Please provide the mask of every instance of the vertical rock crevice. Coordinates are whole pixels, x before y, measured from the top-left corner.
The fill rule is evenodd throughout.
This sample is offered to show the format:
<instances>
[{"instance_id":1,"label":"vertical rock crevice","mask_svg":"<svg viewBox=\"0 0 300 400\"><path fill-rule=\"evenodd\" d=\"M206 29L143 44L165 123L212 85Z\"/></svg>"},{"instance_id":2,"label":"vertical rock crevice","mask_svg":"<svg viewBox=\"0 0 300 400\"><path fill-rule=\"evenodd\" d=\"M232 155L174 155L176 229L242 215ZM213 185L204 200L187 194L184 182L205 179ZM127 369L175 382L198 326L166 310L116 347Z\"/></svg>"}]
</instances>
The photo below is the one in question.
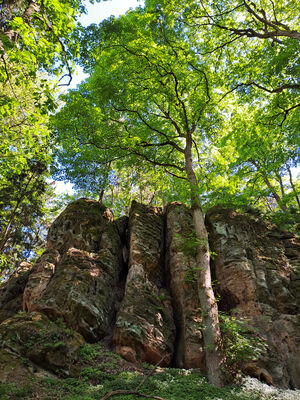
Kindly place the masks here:
<instances>
[{"instance_id":1,"label":"vertical rock crevice","mask_svg":"<svg viewBox=\"0 0 300 400\"><path fill-rule=\"evenodd\" d=\"M174 319L176 327L176 339L173 363L175 367L186 368L198 368L205 374L205 355L201 327L201 311L200 302L198 296L196 276L196 264L193 241L193 226L192 215L189 209L184 205L180 203L171 203L165 208L166 230L166 273L168 277L168 284L172 299L174 311Z\"/></svg>"},{"instance_id":2,"label":"vertical rock crevice","mask_svg":"<svg viewBox=\"0 0 300 400\"><path fill-rule=\"evenodd\" d=\"M114 335L115 350L127 360L133 362L146 362L154 364L162 360L161 365L170 365L173 352L175 329L170 298L168 293L162 286L162 277L163 221L162 210L157 207L153 207L133 202L129 214L128 242L129 246L129 269L126 281L125 294L117 317Z\"/></svg>"}]
</instances>

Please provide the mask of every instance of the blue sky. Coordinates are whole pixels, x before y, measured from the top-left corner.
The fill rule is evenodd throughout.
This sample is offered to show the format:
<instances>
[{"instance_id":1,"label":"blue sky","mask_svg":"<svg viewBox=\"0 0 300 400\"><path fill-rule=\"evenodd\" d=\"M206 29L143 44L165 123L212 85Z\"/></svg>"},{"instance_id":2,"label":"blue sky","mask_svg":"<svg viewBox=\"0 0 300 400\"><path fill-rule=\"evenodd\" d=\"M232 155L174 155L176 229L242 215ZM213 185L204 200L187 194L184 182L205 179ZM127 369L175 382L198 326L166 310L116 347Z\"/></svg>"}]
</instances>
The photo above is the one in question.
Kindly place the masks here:
<instances>
[{"instance_id":1,"label":"blue sky","mask_svg":"<svg viewBox=\"0 0 300 400\"><path fill-rule=\"evenodd\" d=\"M93 3L95 4L85 3L88 10L88 14L81 17L80 20L81 23L86 26L92 23L98 23L104 19L108 18L109 16L113 15L117 16L123 14L130 8L134 8L145 3L141 0L113 0L103 1L103 0L99 3Z\"/></svg>"}]
</instances>

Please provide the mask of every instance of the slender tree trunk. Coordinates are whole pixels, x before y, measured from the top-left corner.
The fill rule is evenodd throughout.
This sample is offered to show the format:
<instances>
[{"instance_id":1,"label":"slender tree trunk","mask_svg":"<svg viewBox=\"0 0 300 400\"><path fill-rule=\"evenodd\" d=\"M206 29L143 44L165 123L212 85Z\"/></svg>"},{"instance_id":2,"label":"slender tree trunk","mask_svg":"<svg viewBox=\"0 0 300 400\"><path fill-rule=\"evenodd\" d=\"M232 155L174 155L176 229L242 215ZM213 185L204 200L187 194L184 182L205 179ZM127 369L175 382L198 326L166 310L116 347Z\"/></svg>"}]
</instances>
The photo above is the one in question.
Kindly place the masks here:
<instances>
[{"instance_id":1,"label":"slender tree trunk","mask_svg":"<svg viewBox=\"0 0 300 400\"><path fill-rule=\"evenodd\" d=\"M3 235L0 241L0 252L4 252L3 251L7 242L9 238L9 233L10 229L15 217L18 208L24 198L26 194L27 189L32 180L34 176L33 172L27 183L25 187L21 193L13 210L10 216L10 218L7 225L4 230Z\"/></svg>"},{"instance_id":2,"label":"slender tree trunk","mask_svg":"<svg viewBox=\"0 0 300 400\"><path fill-rule=\"evenodd\" d=\"M282 198L285 196L284 187L283 183L282 178L279 173L278 175L278 180L280 187Z\"/></svg>"},{"instance_id":3,"label":"slender tree trunk","mask_svg":"<svg viewBox=\"0 0 300 400\"><path fill-rule=\"evenodd\" d=\"M273 186L270 182L267 176L264 176L264 179L266 184L271 191L272 194L275 200L281 209L285 212L287 211L287 209L286 205L282 203L282 199L280 197L277 193Z\"/></svg>"},{"instance_id":4,"label":"slender tree trunk","mask_svg":"<svg viewBox=\"0 0 300 400\"><path fill-rule=\"evenodd\" d=\"M197 277L198 291L201 306L202 314L203 334L206 357L207 374L209 382L219 387L223 385L224 381L224 375L222 369L221 335L219 326L218 309L216 299L212 287L210 265L210 257L208 240L208 236L200 203L198 192L198 185L192 162L192 142L191 138L187 138L185 153L185 167L190 186L192 215L197 238L199 242L196 251Z\"/></svg>"},{"instance_id":5,"label":"slender tree trunk","mask_svg":"<svg viewBox=\"0 0 300 400\"><path fill-rule=\"evenodd\" d=\"M111 163L110 161L107 165L107 169L105 175L102 186L101 191L100 191L98 200L101 204L102 203L105 190L107 186L109 175L111 167Z\"/></svg>"},{"instance_id":6,"label":"slender tree trunk","mask_svg":"<svg viewBox=\"0 0 300 400\"><path fill-rule=\"evenodd\" d=\"M296 189L292 179L292 175L291 170L289 165L285 165L287 166L287 169L289 174L289 178L290 184L292 188L294 195L298 204L299 209L300 207L300 200Z\"/></svg>"}]
</instances>

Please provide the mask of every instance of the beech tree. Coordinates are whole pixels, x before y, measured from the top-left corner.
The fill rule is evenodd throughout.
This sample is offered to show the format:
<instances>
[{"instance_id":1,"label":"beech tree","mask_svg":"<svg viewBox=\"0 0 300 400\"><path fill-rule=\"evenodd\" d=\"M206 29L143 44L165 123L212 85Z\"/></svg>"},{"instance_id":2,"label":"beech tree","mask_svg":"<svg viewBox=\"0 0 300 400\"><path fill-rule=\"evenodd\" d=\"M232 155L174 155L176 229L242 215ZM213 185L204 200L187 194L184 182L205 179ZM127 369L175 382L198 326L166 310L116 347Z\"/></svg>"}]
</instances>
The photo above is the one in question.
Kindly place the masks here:
<instances>
[{"instance_id":1,"label":"beech tree","mask_svg":"<svg viewBox=\"0 0 300 400\"><path fill-rule=\"evenodd\" d=\"M286 204L291 198L291 190L296 201L298 193L285 164L296 166L299 159L299 118L300 114L299 49L300 32L298 23L299 5L292 1L284 1L246 0L229 2L225 1L195 1L183 2L175 0L168 1L146 0L146 6L159 12L164 19L172 20L175 26L184 26L187 39L203 57L209 57L213 67L223 78L223 90L219 88L221 101L228 96L235 95L237 104L229 111L232 115L228 127L230 134L226 136L229 148L233 146L237 160L233 160L226 166L230 182L226 182L227 186L232 188L235 181L237 189L247 182L254 190L246 188L244 199L249 199L249 194L254 191L261 197L271 194L280 208L285 212L287 208ZM288 193L283 194L283 186L282 181L285 174L290 182ZM221 140L224 154L226 151L226 139ZM220 197L224 192L221 187L219 191ZM227 153L228 160L232 158L232 154ZM238 183L237 168L240 179L240 186Z\"/></svg>"},{"instance_id":2,"label":"beech tree","mask_svg":"<svg viewBox=\"0 0 300 400\"><path fill-rule=\"evenodd\" d=\"M166 173L185 183L190 195L190 201L197 238L195 243L198 280L198 291L202 308L203 330L207 361L208 378L210 382L220 386L223 382L222 369L223 361L217 304L211 282L209 244L199 197L201 182L197 179L195 157L201 150L201 144L208 140L212 131L222 123L214 99L213 87L218 84L218 76L212 73L209 65L183 40L185 33L178 30L174 31L164 23L159 13L140 10L133 12L128 12L126 16L104 22L100 27L98 34L101 39L100 47L89 50L90 58L86 64L95 66L90 78L81 86L75 96L82 99L83 114L98 116L96 125L91 119L90 130L86 125L84 137L88 135L101 154L122 160L124 168L132 163L146 163L163 169ZM69 120L69 126L75 125L81 133L82 126L76 114ZM61 109L60 116L65 112Z\"/></svg>"}]
</instances>

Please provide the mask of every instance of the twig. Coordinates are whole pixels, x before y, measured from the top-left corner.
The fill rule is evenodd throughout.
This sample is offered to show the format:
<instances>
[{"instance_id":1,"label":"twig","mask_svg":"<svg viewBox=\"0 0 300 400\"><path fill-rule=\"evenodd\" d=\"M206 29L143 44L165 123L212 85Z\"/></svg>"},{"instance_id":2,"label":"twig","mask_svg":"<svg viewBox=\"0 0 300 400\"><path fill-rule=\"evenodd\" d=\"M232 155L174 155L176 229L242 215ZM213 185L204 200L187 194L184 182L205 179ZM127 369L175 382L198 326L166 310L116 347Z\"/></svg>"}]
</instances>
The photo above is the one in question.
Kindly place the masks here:
<instances>
[{"instance_id":1,"label":"twig","mask_svg":"<svg viewBox=\"0 0 300 400\"><path fill-rule=\"evenodd\" d=\"M123 395L133 395L150 399L161 400L165 400L164 398L156 396L143 394L134 390L115 390L117 391L112 391L110 392L101 399L102 400L106 400L114 396Z\"/></svg>"},{"instance_id":2,"label":"twig","mask_svg":"<svg viewBox=\"0 0 300 400\"><path fill-rule=\"evenodd\" d=\"M106 400L114 396L123 395L133 395L150 399L159 400L165 400L164 398L157 396L144 394L139 392L139 390L149 377L152 376L155 371L155 368L160 365L163 360L164 360L166 356L163 356L159 361L141 381L138 385L135 390L118 390L112 391L106 394L101 400Z\"/></svg>"}]
</instances>

